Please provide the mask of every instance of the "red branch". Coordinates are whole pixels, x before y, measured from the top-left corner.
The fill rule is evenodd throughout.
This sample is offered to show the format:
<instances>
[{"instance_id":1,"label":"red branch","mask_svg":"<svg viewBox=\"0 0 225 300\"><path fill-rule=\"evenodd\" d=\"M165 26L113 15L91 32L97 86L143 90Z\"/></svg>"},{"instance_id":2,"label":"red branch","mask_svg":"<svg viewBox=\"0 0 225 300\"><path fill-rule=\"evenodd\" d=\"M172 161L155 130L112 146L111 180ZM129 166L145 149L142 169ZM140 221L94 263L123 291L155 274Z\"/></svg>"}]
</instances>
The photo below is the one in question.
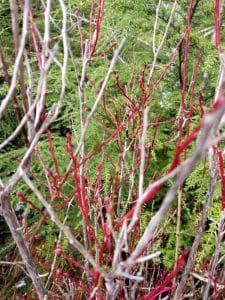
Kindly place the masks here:
<instances>
[{"instance_id":1,"label":"red branch","mask_svg":"<svg viewBox=\"0 0 225 300\"><path fill-rule=\"evenodd\" d=\"M195 88L197 80L197 77L203 53L203 49L201 48L198 55L194 68L194 72L192 80L190 95L190 107L189 111L187 115L187 136L189 136L190 128L191 119L194 109L193 101L195 92Z\"/></svg>"},{"instance_id":2,"label":"red branch","mask_svg":"<svg viewBox=\"0 0 225 300\"><path fill-rule=\"evenodd\" d=\"M195 141L201 128L203 122L199 122L201 123L197 125L193 131L181 144L177 146L176 152L172 163L170 167L167 172L167 174L175 169L180 163L180 156L182 152L186 150L189 145L194 141ZM160 189L162 188L163 184L159 184L146 193L145 193L142 199L142 205L151 200ZM121 227L125 219L128 219L132 216L135 209L135 205L128 212L115 226L115 230L116 230ZM208 113L209 113L218 109L224 104L224 98L222 97L215 102L214 103L212 107L209 111Z\"/></svg>"},{"instance_id":3,"label":"red branch","mask_svg":"<svg viewBox=\"0 0 225 300\"><path fill-rule=\"evenodd\" d=\"M129 115L125 121L120 123L116 129L108 138L104 140L91 152L84 157L79 166L83 164L96 154L106 145L113 140L113 138L119 134L125 127L127 123L134 119L134 118L139 110L138 109L138 105L139 104L135 105L133 109L130 113Z\"/></svg>"},{"instance_id":4,"label":"red branch","mask_svg":"<svg viewBox=\"0 0 225 300\"><path fill-rule=\"evenodd\" d=\"M98 10L97 15L95 32L93 33L92 25L93 23L94 8L95 4L95 0L92 0L90 15L90 22L89 39L90 39L89 44L89 59L92 56L96 49L96 48L99 38L100 31L102 19L103 13L104 4L104 0L99 0L98 3Z\"/></svg>"},{"instance_id":5,"label":"red branch","mask_svg":"<svg viewBox=\"0 0 225 300\"><path fill-rule=\"evenodd\" d=\"M33 15L32 7L30 5L29 7L29 11L30 25L30 29L32 37L35 50L37 58L38 66L40 70L42 69L41 56L37 40L36 41L35 29Z\"/></svg>"},{"instance_id":6,"label":"red branch","mask_svg":"<svg viewBox=\"0 0 225 300\"><path fill-rule=\"evenodd\" d=\"M40 208L39 208L35 205L29 200L24 196L22 192L17 192L17 196L21 202L27 203L30 204L31 207L40 213L43 214L43 213Z\"/></svg>"},{"instance_id":7,"label":"red branch","mask_svg":"<svg viewBox=\"0 0 225 300\"><path fill-rule=\"evenodd\" d=\"M125 90L124 86L123 88L122 86L119 79L119 74L116 72L114 72L115 76L115 83L118 88L124 96L124 97L128 99L128 105L129 107L134 105L133 104L133 103L130 96L129 96Z\"/></svg>"},{"instance_id":8,"label":"red branch","mask_svg":"<svg viewBox=\"0 0 225 300\"><path fill-rule=\"evenodd\" d=\"M54 178L56 181L60 179L60 173L58 163L57 157L56 157L53 144L52 140L52 136L50 131L48 130L46 130L47 134L47 136L49 144L49 151L52 158L52 160L55 166L56 174L54 174Z\"/></svg>"},{"instance_id":9,"label":"red branch","mask_svg":"<svg viewBox=\"0 0 225 300\"><path fill-rule=\"evenodd\" d=\"M198 103L200 110L201 114L201 118L202 118L205 112L204 109L202 101L203 101L203 94L201 90L199 93L198 99Z\"/></svg>"},{"instance_id":10,"label":"red branch","mask_svg":"<svg viewBox=\"0 0 225 300\"><path fill-rule=\"evenodd\" d=\"M87 232L87 236L89 240L89 246L90 246L89 250L92 251L92 249L91 244L92 246L91 239L93 238L99 248L99 242L96 236L89 219L89 204L85 194L86 185L85 181L87 180L82 175L81 178L81 182L80 184L78 173L79 175L79 166L77 162L76 158L73 153L72 145L71 136L70 134L67 134L67 141L66 145L67 151L71 158L73 162L73 172L72 174L78 198L78 205L81 211L83 217L86 224Z\"/></svg>"},{"instance_id":11,"label":"red branch","mask_svg":"<svg viewBox=\"0 0 225 300\"><path fill-rule=\"evenodd\" d=\"M146 172L148 167L150 163L151 158L151 154L154 147L157 133L159 124L159 120L160 116L159 114L156 118L156 119L154 123L154 127L152 140L151 144L149 148L148 155L146 160L144 172Z\"/></svg>"},{"instance_id":12,"label":"red branch","mask_svg":"<svg viewBox=\"0 0 225 300\"><path fill-rule=\"evenodd\" d=\"M214 147L214 150L216 154L218 163L218 167L219 173L221 180L221 186L222 202L222 210L224 210L225 208L225 177L223 161L223 157L221 152L219 148L220 147Z\"/></svg>"},{"instance_id":13,"label":"red branch","mask_svg":"<svg viewBox=\"0 0 225 300\"><path fill-rule=\"evenodd\" d=\"M189 137L177 148L175 156L171 166L170 167L167 173L169 173L170 172L180 164L180 155L183 151L187 149L187 148L197 137L199 131L201 127L201 124L197 126ZM151 200L160 189L162 188L163 184L158 184L148 192L149 193L144 194L142 201L142 205ZM125 219L129 219L132 216L135 209L135 206L133 206L127 214L115 225L115 229L117 229L121 227Z\"/></svg>"},{"instance_id":14,"label":"red branch","mask_svg":"<svg viewBox=\"0 0 225 300\"><path fill-rule=\"evenodd\" d=\"M77 27L79 34L80 38L80 42L81 54L84 61L84 48L83 35L81 29L81 23L78 10L75 11L75 16L77 19Z\"/></svg>"},{"instance_id":15,"label":"red branch","mask_svg":"<svg viewBox=\"0 0 225 300\"><path fill-rule=\"evenodd\" d=\"M83 265L82 265L75 260L76 259L72 257L67 255L63 250L64 249L58 248L57 249L56 247L55 252L57 255L61 255L66 260L72 269L75 266L79 268L93 276L93 272L88 269Z\"/></svg>"},{"instance_id":16,"label":"red branch","mask_svg":"<svg viewBox=\"0 0 225 300\"><path fill-rule=\"evenodd\" d=\"M154 300L161 294L167 291L173 290L176 286L177 285L171 284L173 279L174 278L175 278L177 274L184 266L186 262L186 258L189 252L189 249L185 249L182 254L178 259L175 267L173 271L167 275L163 283L159 283L153 291L149 294L141 298L140 300ZM161 282L161 279L158 281Z\"/></svg>"},{"instance_id":17,"label":"red branch","mask_svg":"<svg viewBox=\"0 0 225 300\"><path fill-rule=\"evenodd\" d=\"M221 53L220 36L220 0L215 0L215 8L214 12L215 20L215 30L214 28L215 34L215 41L216 47L218 51L219 55Z\"/></svg>"},{"instance_id":18,"label":"red branch","mask_svg":"<svg viewBox=\"0 0 225 300\"><path fill-rule=\"evenodd\" d=\"M191 19L193 7L194 0L192 0L191 2L190 0L189 10L188 8L187 26L185 36L185 44L184 57L182 69L182 88L181 95L180 114L179 122L178 135L178 147L180 143L182 138L183 126L185 110L185 99L186 95L187 79L187 67L188 59L189 45L191 26Z\"/></svg>"}]
</instances>

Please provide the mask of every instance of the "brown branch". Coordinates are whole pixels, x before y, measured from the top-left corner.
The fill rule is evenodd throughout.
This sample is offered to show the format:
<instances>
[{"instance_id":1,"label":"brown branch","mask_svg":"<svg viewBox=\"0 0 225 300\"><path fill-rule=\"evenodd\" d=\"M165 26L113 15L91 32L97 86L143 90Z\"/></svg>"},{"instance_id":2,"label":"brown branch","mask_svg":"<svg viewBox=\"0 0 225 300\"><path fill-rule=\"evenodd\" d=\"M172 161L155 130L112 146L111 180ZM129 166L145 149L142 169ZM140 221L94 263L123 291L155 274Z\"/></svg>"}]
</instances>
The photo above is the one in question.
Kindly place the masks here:
<instances>
[{"instance_id":1,"label":"brown branch","mask_svg":"<svg viewBox=\"0 0 225 300\"><path fill-rule=\"evenodd\" d=\"M25 0L24 7L23 22L22 35L21 33L20 46L18 52L16 56L13 73L10 86L7 94L5 98L1 101L0 110L0 118L1 118L3 114L13 95L14 91L16 87L17 80L19 76L20 65L22 60L25 44L27 34L28 14L28 9L29 1L27 0Z\"/></svg>"},{"instance_id":2,"label":"brown branch","mask_svg":"<svg viewBox=\"0 0 225 300\"><path fill-rule=\"evenodd\" d=\"M210 152L209 152L210 174L209 186L207 194L205 203L203 209L201 219L198 225L198 227L193 244L190 251L185 269L182 275L181 281L180 282L178 286L173 299L175 300L181 298L184 291L185 285L189 275L192 270L194 264L197 256L197 253L201 238L203 233L204 233L205 225L207 218L208 212L211 206L216 185L217 181L216 172L216 164L212 156L213 155L212 151Z\"/></svg>"},{"instance_id":3,"label":"brown branch","mask_svg":"<svg viewBox=\"0 0 225 300\"><path fill-rule=\"evenodd\" d=\"M136 260L146 248L149 242L153 238L154 232L159 224L163 221L170 207L177 192L187 177L193 170L196 165L204 156L206 152L211 145L211 141L212 141L218 128L219 123L225 112L225 104L223 103L219 109L210 113L204 117L202 125L202 132L196 145L195 151L193 152L192 156L181 165L179 174L176 179L174 183L167 193L159 210L151 220L146 229L143 235L140 239L135 249L131 255L123 265L127 267L134 264Z\"/></svg>"},{"instance_id":4,"label":"brown branch","mask_svg":"<svg viewBox=\"0 0 225 300\"><path fill-rule=\"evenodd\" d=\"M4 76L4 78L7 83L8 87L10 87L11 82L11 78L8 72L8 70L4 57L1 47L0 48L0 69L2 69ZM18 102L16 97L16 93L14 92L13 91L12 98L15 109L15 113L18 124L19 124L22 118L22 113ZM25 129L22 130L22 132L26 143L27 139L27 134Z\"/></svg>"},{"instance_id":5,"label":"brown branch","mask_svg":"<svg viewBox=\"0 0 225 300\"><path fill-rule=\"evenodd\" d=\"M11 19L12 21L12 29L14 44L15 54L18 55L21 46L23 46L20 39L19 27L20 29L19 22L19 17L18 6L16 0L10 0ZM28 103L27 99L26 88L24 78L24 70L23 59L21 55L21 59L19 63L18 70L18 79L21 91L21 96L23 103L25 114L28 110ZM27 5L23 8L28 10L28 9Z\"/></svg>"},{"instance_id":6,"label":"brown branch","mask_svg":"<svg viewBox=\"0 0 225 300\"><path fill-rule=\"evenodd\" d=\"M41 281L38 273L37 268L34 264L30 251L26 243L25 237L23 235L20 226L10 202L10 198L9 194L8 194L3 191L0 192L1 213L3 216L7 224L8 225L13 238L19 250L19 252L21 256L25 267L36 289L39 296L39 299L47 299L47 295L44 287Z\"/></svg>"}]
</instances>

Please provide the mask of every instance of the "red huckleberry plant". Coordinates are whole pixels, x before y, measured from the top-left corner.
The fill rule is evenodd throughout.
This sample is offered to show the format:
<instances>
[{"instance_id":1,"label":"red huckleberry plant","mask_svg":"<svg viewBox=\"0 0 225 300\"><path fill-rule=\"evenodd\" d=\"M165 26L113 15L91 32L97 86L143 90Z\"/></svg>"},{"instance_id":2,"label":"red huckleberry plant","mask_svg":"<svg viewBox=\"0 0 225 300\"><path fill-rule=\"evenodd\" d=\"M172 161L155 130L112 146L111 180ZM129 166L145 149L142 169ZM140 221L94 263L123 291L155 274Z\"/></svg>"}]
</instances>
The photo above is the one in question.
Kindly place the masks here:
<instances>
[{"instance_id":1,"label":"red huckleberry plant","mask_svg":"<svg viewBox=\"0 0 225 300\"><path fill-rule=\"evenodd\" d=\"M12 0L1 2L0 61L0 133L0 299L94 299L98 300L209 299L225 299L224 235L225 231L225 186L224 147L225 85L224 24L225 4L224 0L206 1L195 0L143 1L93 0L77 1Z\"/></svg>"}]
</instances>

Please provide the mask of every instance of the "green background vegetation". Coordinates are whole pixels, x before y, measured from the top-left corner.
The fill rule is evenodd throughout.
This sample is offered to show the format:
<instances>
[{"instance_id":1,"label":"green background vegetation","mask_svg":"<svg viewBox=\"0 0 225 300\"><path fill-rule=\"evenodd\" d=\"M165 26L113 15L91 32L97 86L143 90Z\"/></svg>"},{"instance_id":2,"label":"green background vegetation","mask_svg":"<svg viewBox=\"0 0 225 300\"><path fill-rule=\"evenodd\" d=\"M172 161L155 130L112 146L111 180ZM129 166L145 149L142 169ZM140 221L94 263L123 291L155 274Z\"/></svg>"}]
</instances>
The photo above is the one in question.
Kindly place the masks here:
<instances>
[{"instance_id":1,"label":"green background vegetation","mask_svg":"<svg viewBox=\"0 0 225 300\"><path fill-rule=\"evenodd\" d=\"M112 0L106 1L99 43L95 54L96 58L113 42L118 42L125 36L126 42L115 68L119 75L121 86L129 86L129 95L134 102L139 101L142 95L137 82L146 63L148 71L153 58L152 47L152 39L157 1L130 0L124 1ZM78 141L80 135L79 102L77 85L80 78L82 63L80 52L79 36L75 24L74 10L78 9L81 17L89 19L90 1L67 1L68 13L68 35L73 56L69 58L67 70L67 86L59 117L50 127L54 146L61 173L65 171L69 158L66 149L66 133L72 133L74 147ZM216 47L212 41L212 34L206 34L214 27L214 12L213 1L199 1L193 16L187 69L188 81L186 92L186 110L190 107L190 85L194 67L198 53L202 48L203 54L198 74L193 101L194 109L191 122L191 130L197 125L200 119L200 109L198 103L199 93L204 83L203 104L205 109L210 107L214 96L219 64ZM200 162L183 187L180 238L180 253L185 247L191 247L207 191L209 178L207 171L207 162ZM181 58L177 57L166 75L152 95L152 99L149 103L149 122L153 124L158 116L161 121L173 120L178 116L182 87L179 74L184 53L184 42L180 51ZM159 125L149 167L146 172L144 186L147 187L152 178L158 178L168 170L174 155L177 136L177 122L167 122ZM119 161L120 148L116 140L111 142L88 162L86 166L89 189L86 193L92 198L98 165L102 161L102 197L106 196L112 190L115 167ZM181 0L178 5L164 45L158 59L153 79L156 81L170 59L176 45L185 32L189 1ZM163 225L164 230L154 245L154 250L162 251L162 267L170 271L174 265L174 249L176 242L176 201ZM203 236L196 265L199 269L214 250L215 236L221 206L220 188L218 184L208 219L208 227ZM5 183L15 170L26 149L23 137L21 134L4 149L0 151L0 176ZM106 133L101 124L101 120L107 127L107 137L116 129L116 123L106 117L101 103L89 127L85 144L85 153L89 153L106 138ZM9 4L8 1L0 1L0 40L10 75L12 73L15 54L13 50ZM38 233L36 250L43 260L53 261L53 249L58 230L48 219ZM42 209L36 198L21 181L12 194L12 202L17 212L28 210L28 221L30 233L40 218L40 214L24 203L19 202L16 192L21 191L34 204ZM115 77L112 75L105 94L108 105L119 122L123 122L126 99L115 85ZM106 72L114 51L110 50L104 56L89 63L86 76L98 87ZM48 85L46 101L46 111L59 98L61 82L59 67L53 64L48 75ZM151 202L144 205L141 216L141 230L145 229L150 217L158 210L170 182L159 191ZM2 219L2 226L0 234L0 260L5 260L7 255L18 256L16 248ZM4 140L17 126L14 108L10 105L0 124L0 141ZM42 193L48 199L48 188L42 184L46 180L37 157L35 157L29 174ZM156 41L161 40L173 1L163 1L159 16ZM58 27L51 26L51 37L56 39L60 34L61 19L62 15L58 2L52 1L51 15ZM68 217L68 224L78 236L82 228L82 216L75 204ZM31 36L29 35L26 47L29 54L33 74L34 88L37 84L39 74ZM54 171L47 138L45 133L39 143L39 148L47 167ZM43 11L40 0L31 1L37 28L43 33ZM88 113L96 97L96 93L88 81L85 86L85 109ZM7 300L13 292L15 285L24 275L20 272L8 279L10 289L4 290ZM70 177L63 187L63 194L70 198L74 190L73 182ZM4 98L7 92L7 86L0 72L0 99ZM129 177L124 184L121 196L122 206L128 197ZM60 246L69 254L77 255L76 251L72 250L64 238ZM130 170L132 163L132 148L127 152L125 169ZM154 130L153 125L148 128L146 144L151 144ZM89 24L84 21L81 26L84 37L88 38ZM139 171L137 167L134 183L134 199L137 194ZM62 51L57 52L57 60L62 61ZM131 128L128 128L128 142L131 142ZM59 213L62 221L67 208ZM20 101L20 88L18 85L16 93ZM120 133L121 141L125 141L125 133ZM187 154L191 156L192 146L188 149ZM54 205L60 205L60 198ZM94 207L91 213L94 217ZM61 266L65 264L62 259ZM44 266L42 272L46 271Z\"/></svg>"}]
</instances>

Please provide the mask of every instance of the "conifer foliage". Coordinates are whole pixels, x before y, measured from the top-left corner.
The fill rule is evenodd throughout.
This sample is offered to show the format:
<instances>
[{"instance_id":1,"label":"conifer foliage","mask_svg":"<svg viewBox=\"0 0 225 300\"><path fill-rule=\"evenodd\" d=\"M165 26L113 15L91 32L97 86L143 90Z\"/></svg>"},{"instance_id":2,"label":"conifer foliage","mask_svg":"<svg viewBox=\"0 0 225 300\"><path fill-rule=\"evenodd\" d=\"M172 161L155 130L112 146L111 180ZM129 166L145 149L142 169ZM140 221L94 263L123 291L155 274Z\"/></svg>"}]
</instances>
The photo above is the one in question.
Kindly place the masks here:
<instances>
[{"instance_id":1,"label":"conifer foliage","mask_svg":"<svg viewBox=\"0 0 225 300\"><path fill-rule=\"evenodd\" d=\"M224 235L225 219L224 126L225 104L224 7L224 0L205 1L195 0L144 1L94 0L77 1L65 0L54 1L48 0L1 1L0 62L0 281L0 299L143 299L223 299L225 295Z\"/></svg>"}]
</instances>

